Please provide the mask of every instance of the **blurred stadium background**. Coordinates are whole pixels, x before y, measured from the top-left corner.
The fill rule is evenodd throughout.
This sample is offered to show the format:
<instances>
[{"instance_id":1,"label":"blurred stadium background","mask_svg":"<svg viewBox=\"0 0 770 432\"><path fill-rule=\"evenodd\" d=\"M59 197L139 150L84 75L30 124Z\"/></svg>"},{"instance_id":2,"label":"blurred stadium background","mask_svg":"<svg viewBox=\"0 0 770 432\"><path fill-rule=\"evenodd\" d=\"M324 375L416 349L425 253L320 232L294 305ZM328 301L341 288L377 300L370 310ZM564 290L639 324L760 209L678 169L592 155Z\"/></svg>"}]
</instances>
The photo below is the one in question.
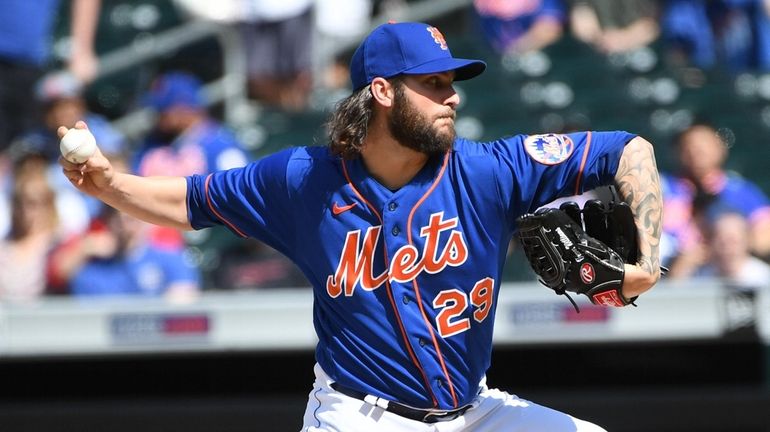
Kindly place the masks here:
<instances>
[{"instance_id":1,"label":"blurred stadium background","mask_svg":"<svg viewBox=\"0 0 770 432\"><path fill-rule=\"evenodd\" d=\"M222 247L238 239L215 228L189 237L190 255L204 272L205 293L193 304L171 304L159 299L81 301L57 296L26 305L0 304L0 431L298 431L312 376L314 336L311 321L312 294L304 287L236 292L215 285L207 273L219 265ZM585 307L580 316L573 313L570 304L537 286L515 253L506 269L510 280L502 287L490 383L522 396L597 422L612 431L769 431L770 427L770 297L767 291L733 292L716 282L662 283L636 307L618 311ZM455 56L487 59L489 66L484 78L456 85L464 100L456 123L460 134L480 141L509 134L576 129L623 129L639 133L656 144L661 169L673 169L672 137L698 117L711 118L732 146L727 168L754 180L765 191L770 191L770 149L765 138L770 130L770 74L759 72L728 73L723 70L670 69L663 63L659 44L630 53L605 56L567 36L540 52L502 60L487 47L474 27L469 0L417 0L402 3L397 20L427 20L443 30ZM137 99L160 71L184 68L194 72L206 82L206 95L214 114L233 128L255 158L288 146L324 143L322 123L340 92L315 90L306 111L289 112L258 105L244 96L241 48L230 26L190 19L172 0L103 0L97 43L101 73L86 91L89 108L108 117L123 133L133 138L150 129L152 113L138 108ZM67 2L63 3L54 53L66 52ZM344 55L354 46L337 46L335 54ZM374 25L387 17L375 16Z\"/></svg>"}]
</instances>

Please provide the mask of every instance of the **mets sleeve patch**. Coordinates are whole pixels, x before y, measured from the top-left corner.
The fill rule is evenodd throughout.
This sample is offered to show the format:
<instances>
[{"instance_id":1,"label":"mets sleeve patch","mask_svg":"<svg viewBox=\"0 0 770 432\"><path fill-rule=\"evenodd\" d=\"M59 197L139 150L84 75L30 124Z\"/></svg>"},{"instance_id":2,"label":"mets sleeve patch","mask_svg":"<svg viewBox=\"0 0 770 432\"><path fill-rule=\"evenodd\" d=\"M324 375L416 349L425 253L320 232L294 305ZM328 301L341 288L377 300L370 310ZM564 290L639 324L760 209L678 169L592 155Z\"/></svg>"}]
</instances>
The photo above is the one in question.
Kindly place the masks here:
<instances>
[{"instance_id":1,"label":"mets sleeve patch","mask_svg":"<svg viewBox=\"0 0 770 432\"><path fill-rule=\"evenodd\" d=\"M575 147L573 142L568 136L559 134L539 134L537 135L531 135L525 138L523 144L526 151L532 159L542 164L549 165L555 165L564 162L573 152Z\"/></svg>"}]
</instances>

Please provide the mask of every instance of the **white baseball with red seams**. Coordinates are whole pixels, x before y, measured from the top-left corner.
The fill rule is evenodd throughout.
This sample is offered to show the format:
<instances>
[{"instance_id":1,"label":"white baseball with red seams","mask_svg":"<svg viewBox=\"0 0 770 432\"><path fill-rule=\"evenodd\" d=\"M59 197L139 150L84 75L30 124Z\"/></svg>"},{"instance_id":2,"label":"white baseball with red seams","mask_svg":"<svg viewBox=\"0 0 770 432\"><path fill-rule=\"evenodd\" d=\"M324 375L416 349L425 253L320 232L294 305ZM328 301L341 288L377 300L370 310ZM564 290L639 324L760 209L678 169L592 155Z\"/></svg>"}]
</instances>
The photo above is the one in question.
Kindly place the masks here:
<instances>
[{"instance_id":1,"label":"white baseball with red seams","mask_svg":"<svg viewBox=\"0 0 770 432\"><path fill-rule=\"evenodd\" d=\"M94 136L86 129L80 129L72 128L60 139L60 150L63 157L68 161L79 164L86 161L95 154L97 146Z\"/></svg>"}]
</instances>

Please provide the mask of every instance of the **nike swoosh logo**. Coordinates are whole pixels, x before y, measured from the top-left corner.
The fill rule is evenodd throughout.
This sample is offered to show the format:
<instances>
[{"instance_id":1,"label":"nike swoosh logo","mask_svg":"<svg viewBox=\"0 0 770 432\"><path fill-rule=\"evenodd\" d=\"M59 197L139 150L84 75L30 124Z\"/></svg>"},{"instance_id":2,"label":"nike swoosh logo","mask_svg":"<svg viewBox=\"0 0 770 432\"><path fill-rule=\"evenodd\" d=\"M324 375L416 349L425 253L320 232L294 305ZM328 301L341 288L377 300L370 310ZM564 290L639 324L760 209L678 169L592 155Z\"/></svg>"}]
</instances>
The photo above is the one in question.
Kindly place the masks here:
<instances>
[{"instance_id":1,"label":"nike swoosh logo","mask_svg":"<svg viewBox=\"0 0 770 432\"><path fill-rule=\"evenodd\" d=\"M340 214L351 209L357 205L357 203L355 202L351 204L343 206L339 206L336 201L332 207L332 211L335 216Z\"/></svg>"}]
</instances>

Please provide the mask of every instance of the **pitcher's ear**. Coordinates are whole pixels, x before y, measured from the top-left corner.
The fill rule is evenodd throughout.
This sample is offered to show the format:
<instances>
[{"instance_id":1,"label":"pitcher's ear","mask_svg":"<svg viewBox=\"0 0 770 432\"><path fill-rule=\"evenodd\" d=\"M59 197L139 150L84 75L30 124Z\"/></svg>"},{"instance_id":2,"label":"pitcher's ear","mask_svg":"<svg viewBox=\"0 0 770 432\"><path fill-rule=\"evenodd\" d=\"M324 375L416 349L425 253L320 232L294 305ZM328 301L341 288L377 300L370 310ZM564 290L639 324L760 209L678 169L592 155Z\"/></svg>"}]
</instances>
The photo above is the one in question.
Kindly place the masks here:
<instances>
[{"instance_id":1,"label":"pitcher's ear","mask_svg":"<svg viewBox=\"0 0 770 432\"><path fill-rule=\"evenodd\" d=\"M394 84L382 77L375 77L370 84L370 90L375 101L381 106L389 108L393 106L395 95Z\"/></svg>"}]
</instances>

